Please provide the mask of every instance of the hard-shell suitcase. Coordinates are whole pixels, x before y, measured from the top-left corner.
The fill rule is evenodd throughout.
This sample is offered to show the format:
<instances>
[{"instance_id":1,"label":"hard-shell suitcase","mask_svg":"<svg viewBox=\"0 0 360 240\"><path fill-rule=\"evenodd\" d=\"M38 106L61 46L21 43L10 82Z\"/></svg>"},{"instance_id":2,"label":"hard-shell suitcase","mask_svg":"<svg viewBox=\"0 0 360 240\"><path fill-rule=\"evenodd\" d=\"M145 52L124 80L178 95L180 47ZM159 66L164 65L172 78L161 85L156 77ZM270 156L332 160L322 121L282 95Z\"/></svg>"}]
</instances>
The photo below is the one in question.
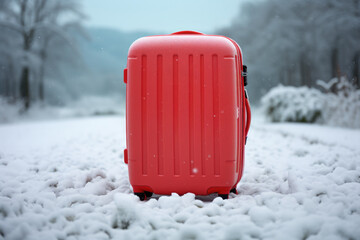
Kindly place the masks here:
<instances>
[{"instance_id":1,"label":"hard-shell suitcase","mask_svg":"<svg viewBox=\"0 0 360 240\"><path fill-rule=\"evenodd\" d=\"M242 53L236 42L224 36L208 35L190 31L183 31L168 35L152 36L140 38L133 43L128 51L127 67L124 71L124 81L127 85L126 90L126 131L127 147L124 151L124 159L128 166L130 182L134 192L142 200L154 193L159 194L184 193L191 192L201 196L216 193L226 199L230 191L236 191L236 186L242 176L244 161L244 148L250 124L250 108L244 86L246 79L246 68L242 62Z\"/></svg>"}]
</instances>

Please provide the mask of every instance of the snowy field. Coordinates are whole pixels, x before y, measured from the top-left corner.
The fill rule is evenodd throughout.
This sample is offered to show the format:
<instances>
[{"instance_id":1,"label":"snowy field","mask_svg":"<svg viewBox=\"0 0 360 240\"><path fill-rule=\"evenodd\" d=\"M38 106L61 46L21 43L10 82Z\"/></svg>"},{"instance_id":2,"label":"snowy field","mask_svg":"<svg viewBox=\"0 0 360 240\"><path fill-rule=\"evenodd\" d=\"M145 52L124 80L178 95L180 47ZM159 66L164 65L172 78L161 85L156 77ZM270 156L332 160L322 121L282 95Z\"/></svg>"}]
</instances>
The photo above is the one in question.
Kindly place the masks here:
<instances>
[{"instance_id":1,"label":"snowy field","mask_svg":"<svg viewBox=\"0 0 360 240\"><path fill-rule=\"evenodd\" d=\"M123 162L122 152L125 145L125 123L122 117L111 116L51 121L25 122L0 125L0 239L206 239L360 239L360 131L330 127L296 124L269 124L255 121L251 128L246 151L246 162L244 176L237 188L239 195L231 194L227 201L215 196L205 197L196 197L192 194L155 197L142 203L132 194L128 179L127 167Z\"/></svg>"}]
</instances>

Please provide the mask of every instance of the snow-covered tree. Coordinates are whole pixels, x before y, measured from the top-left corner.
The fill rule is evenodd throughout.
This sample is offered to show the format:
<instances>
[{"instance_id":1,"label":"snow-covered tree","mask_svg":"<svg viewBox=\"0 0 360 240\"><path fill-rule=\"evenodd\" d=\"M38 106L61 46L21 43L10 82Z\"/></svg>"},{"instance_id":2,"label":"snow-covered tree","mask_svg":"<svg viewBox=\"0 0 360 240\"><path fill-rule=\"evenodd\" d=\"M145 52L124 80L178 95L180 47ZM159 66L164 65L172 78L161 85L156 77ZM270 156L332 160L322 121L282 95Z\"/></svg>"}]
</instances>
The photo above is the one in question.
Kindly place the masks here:
<instances>
[{"instance_id":1,"label":"snow-covered tree","mask_svg":"<svg viewBox=\"0 0 360 240\"><path fill-rule=\"evenodd\" d=\"M251 91L258 96L269 88L279 83L297 86L301 85L314 86L317 79L330 79L342 75L346 75L358 84L360 47L358 43L360 38L360 0L324 0L320 1L304 0L266 0L249 2L241 5L240 11L238 16L229 27L218 31L220 34L224 34L236 40L243 47L245 64L247 63L252 86Z\"/></svg>"},{"instance_id":2,"label":"snow-covered tree","mask_svg":"<svg viewBox=\"0 0 360 240\"><path fill-rule=\"evenodd\" d=\"M83 16L79 9L78 2L73 0L11 0L1 4L0 16L0 32L11 34L11 42L14 41L20 42L10 49L10 44L3 44L3 48L7 49L11 57L17 59L18 66L16 68L20 75L19 88L20 97L23 101L26 109L30 107L31 97L30 95L31 91L30 82L33 87L38 82L38 92L41 100L44 98L44 76L46 68L46 62L53 52L63 51L64 46L70 47L75 49L72 34L81 31L80 21Z\"/></svg>"}]
</instances>

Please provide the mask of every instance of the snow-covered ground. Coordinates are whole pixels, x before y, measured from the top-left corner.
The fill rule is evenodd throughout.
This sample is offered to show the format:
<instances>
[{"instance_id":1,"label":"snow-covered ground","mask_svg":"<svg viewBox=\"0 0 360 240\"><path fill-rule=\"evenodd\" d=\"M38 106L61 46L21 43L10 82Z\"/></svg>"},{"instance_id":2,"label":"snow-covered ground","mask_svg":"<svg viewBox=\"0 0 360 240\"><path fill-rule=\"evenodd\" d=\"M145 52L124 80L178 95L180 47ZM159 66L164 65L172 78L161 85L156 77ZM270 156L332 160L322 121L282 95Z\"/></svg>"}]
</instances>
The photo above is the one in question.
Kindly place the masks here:
<instances>
[{"instance_id":1,"label":"snow-covered ground","mask_svg":"<svg viewBox=\"0 0 360 240\"><path fill-rule=\"evenodd\" d=\"M115 115L124 114L125 108L124 100L119 96L109 96L105 97L97 96L84 96L76 100L70 100L61 106L57 106L38 102L32 103L31 108L24 112L23 109L23 104L20 102L14 103L10 103L4 98L0 97L0 124L7 123L48 120L55 119L77 118L84 117L106 115Z\"/></svg>"},{"instance_id":2,"label":"snow-covered ground","mask_svg":"<svg viewBox=\"0 0 360 240\"><path fill-rule=\"evenodd\" d=\"M142 203L132 194L128 179L127 167L123 162L123 149L125 145L125 123L122 117L112 116L9 124L0 125L0 239L213 239L360 239L360 131L330 127L299 124L271 124L255 121L251 128L246 151L246 162L244 176L238 186L239 195L232 194L227 201L214 196L206 197L196 197L192 194L155 197Z\"/></svg>"}]
</instances>

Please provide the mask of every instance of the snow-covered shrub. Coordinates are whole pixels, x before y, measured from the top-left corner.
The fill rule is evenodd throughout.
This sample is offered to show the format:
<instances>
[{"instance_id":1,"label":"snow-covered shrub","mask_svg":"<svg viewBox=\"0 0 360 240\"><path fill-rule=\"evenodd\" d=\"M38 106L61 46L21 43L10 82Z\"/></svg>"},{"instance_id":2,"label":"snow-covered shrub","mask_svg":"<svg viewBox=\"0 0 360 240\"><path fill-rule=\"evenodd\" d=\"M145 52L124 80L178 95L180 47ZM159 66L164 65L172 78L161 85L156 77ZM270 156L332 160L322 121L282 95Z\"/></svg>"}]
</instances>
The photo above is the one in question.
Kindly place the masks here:
<instances>
[{"instance_id":1,"label":"snow-covered shrub","mask_svg":"<svg viewBox=\"0 0 360 240\"><path fill-rule=\"evenodd\" d=\"M336 78L329 81L333 83L331 87L329 84L329 90L325 89L326 101L324 101L323 112L323 118L325 123L331 125L338 126L342 126L354 128L360 128L360 91L344 77L342 77L339 79ZM317 84L321 85L322 81L318 81ZM337 93L335 94L328 91L330 91Z\"/></svg>"},{"instance_id":2,"label":"snow-covered shrub","mask_svg":"<svg viewBox=\"0 0 360 240\"><path fill-rule=\"evenodd\" d=\"M344 76L339 79L335 78L327 83L320 81L316 83L324 89L324 93L316 89L305 87L293 87L280 85L270 90L261 100L263 108L268 119L273 122L307 122L311 123L316 122L330 125L356 128L360 128L360 90L357 90Z\"/></svg>"},{"instance_id":3,"label":"snow-covered shrub","mask_svg":"<svg viewBox=\"0 0 360 240\"><path fill-rule=\"evenodd\" d=\"M288 87L280 85L272 89L260 100L264 108L266 116L268 117L270 121L275 122L319 122L321 118L321 113L323 105L323 97L321 92L315 89L311 89L307 87Z\"/></svg>"}]
</instances>

